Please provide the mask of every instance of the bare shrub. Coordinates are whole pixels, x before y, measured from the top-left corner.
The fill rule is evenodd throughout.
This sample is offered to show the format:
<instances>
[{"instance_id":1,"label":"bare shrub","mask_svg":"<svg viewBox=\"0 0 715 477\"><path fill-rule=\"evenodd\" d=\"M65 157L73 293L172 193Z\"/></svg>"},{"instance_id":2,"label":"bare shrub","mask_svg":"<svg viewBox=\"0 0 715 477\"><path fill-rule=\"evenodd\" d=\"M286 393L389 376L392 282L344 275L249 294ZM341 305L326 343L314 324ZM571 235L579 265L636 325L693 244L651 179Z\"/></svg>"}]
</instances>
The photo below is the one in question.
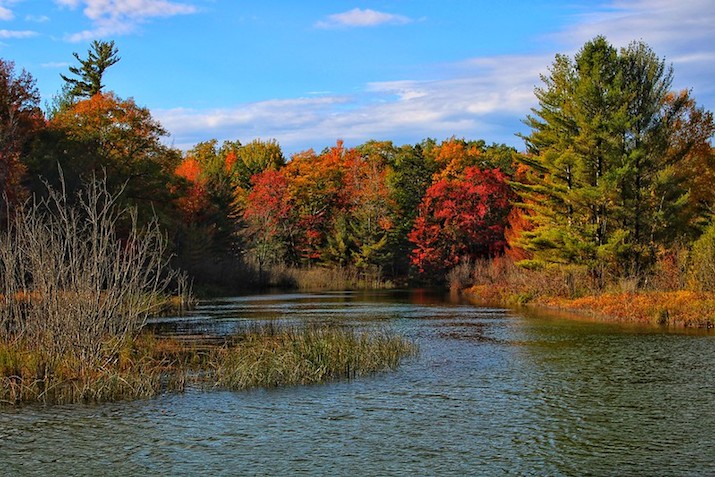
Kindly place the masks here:
<instances>
[{"instance_id":1,"label":"bare shrub","mask_svg":"<svg viewBox=\"0 0 715 477\"><path fill-rule=\"evenodd\" d=\"M5 341L22 342L24 346L42 351L51 359L68 359L93 366L104 357L112 355L128 337L133 337L143 326L149 313L162 304L168 284L178 275L169 269L166 255L167 241L155 219L143 228L138 225L136 210L118 205L119 194L113 194L107 188L106 179L93 178L71 203L65 190L56 190L48 186L47 198L30 202L20 209L0 237L0 330ZM118 235L119 226L124 233Z\"/></svg>"},{"instance_id":2,"label":"bare shrub","mask_svg":"<svg viewBox=\"0 0 715 477\"><path fill-rule=\"evenodd\" d=\"M597 287L595 280L586 267L573 265L550 265L523 267L516 263L508 257L495 257L495 258L476 261L472 269L471 279L477 293L484 299L491 302L518 303L524 303L544 298L562 297L571 298L597 292Z\"/></svg>"},{"instance_id":3,"label":"bare shrub","mask_svg":"<svg viewBox=\"0 0 715 477\"><path fill-rule=\"evenodd\" d=\"M447 282L451 291L458 291L463 289L472 284L472 264L470 260L464 260L454 267L455 268L450 269L446 276Z\"/></svg>"}]
</instances>

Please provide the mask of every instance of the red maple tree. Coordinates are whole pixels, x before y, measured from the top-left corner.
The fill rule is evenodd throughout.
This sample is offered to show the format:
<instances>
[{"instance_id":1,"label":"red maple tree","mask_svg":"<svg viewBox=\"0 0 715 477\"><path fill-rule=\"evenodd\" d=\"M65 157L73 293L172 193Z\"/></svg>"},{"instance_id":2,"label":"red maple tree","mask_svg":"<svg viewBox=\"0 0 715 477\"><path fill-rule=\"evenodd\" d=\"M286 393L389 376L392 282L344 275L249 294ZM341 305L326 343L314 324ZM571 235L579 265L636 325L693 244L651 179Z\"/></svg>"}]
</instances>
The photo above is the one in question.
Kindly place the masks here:
<instances>
[{"instance_id":1,"label":"red maple tree","mask_svg":"<svg viewBox=\"0 0 715 477\"><path fill-rule=\"evenodd\" d=\"M419 208L419 214L408 237L414 245L410 261L423 273L434 273L441 272L456 265L463 260L470 260L503 254L506 245L504 231L512 194L505 175L499 169L483 170L473 166L466 168L461 176L455 179L442 179L433 184L427 191Z\"/></svg>"}]
</instances>

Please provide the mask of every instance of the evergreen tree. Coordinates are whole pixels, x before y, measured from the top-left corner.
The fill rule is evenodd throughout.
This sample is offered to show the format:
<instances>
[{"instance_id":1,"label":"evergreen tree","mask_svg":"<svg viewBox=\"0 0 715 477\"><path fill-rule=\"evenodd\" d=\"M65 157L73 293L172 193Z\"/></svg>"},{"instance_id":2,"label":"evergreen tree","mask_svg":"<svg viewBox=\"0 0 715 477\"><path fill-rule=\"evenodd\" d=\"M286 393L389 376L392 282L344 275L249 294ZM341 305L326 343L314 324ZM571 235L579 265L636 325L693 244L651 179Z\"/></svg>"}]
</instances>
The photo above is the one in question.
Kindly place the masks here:
<instances>
[{"instance_id":1,"label":"evergreen tree","mask_svg":"<svg viewBox=\"0 0 715 477\"><path fill-rule=\"evenodd\" d=\"M535 91L539 104L525 122L533 131L525 138L529 153L521 159L533 172L518 185L535 228L523 235L523 245L534 253L535 258L544 262L581 263L598 270L607 269L619 274L643 271L653 257L656 248L667 235L662 232L681 222L687 194L682 175L678 171L682 157L673 157L671 146L688 121L682 121L687 101L675 101L669 93L673 71L645 44L638 42L618 51L600 36L584 45L573 59L558 54L548 76L541 77L545 85Z\"/></svg>"},{"instance_id":2,"label":"evergreen tree","mask_svg":"<svg viewBox=\"0 0 715 477\"><path fill-rule=\"evenodd\" d=\"M113 40L108 42L94 40L89 50L87 59L82 59L75 51L73 55L80 63L79 67L69 67L69 71L78 78L72 78L61 74L62 79L70 86L70 94L74 97L85 97L89 98L102 91L104 87L102 81L105 70L119 61L118 51Z\"/></svg>"}]
</instances>

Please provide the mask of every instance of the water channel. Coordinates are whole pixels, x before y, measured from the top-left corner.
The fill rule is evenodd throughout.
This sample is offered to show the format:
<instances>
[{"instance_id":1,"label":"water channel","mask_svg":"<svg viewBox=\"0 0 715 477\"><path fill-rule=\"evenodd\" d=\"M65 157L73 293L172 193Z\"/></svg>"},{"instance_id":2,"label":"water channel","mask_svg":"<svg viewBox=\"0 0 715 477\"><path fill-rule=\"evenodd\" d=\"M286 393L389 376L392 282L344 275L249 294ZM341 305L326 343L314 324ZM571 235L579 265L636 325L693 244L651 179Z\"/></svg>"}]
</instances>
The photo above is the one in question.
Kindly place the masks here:
<instances>
[{"instance_id":1,"label":"water channel","mask_svg":"<svg viewBox=\"0 0 715 477\"><path fill-rule=\"evenodd\" d=\"M408 359L397 371L323 385L240 392L190 390L146 400L95 405L27 406L0 409L0 475L406 475L554 475L715 475L715 334L702 331L678 331L580 321L493 308L483 308L424 292L290 294L241 297L205 302L188 317L164 319L154 325L179 333L230 333L257 321L278 320L292 323L328 322L365 329L389 330L414 340L421 347L418 357Z\"/></svg>"}]
</instances>

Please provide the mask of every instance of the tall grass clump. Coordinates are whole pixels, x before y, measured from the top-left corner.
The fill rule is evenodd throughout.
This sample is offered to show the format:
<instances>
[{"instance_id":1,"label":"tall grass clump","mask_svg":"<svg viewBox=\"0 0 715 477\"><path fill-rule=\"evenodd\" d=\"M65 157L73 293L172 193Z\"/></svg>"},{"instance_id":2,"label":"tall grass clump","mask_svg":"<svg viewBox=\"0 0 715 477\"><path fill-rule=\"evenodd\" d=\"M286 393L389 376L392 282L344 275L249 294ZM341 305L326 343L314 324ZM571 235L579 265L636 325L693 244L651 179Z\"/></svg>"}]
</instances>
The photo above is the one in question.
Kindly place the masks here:
<instances>
[{"instance_id":1,"label":"tall grass clump","mask_svg":"<svg viewBox=\"0 0 715 477\"><path fill-rule=\"evenodd\" d=\"M313 266L302 267L294 266L283 263L274 263L262 268L258 282L261 286L294 289L305 291L334 290L370 290L395 288L395 283L391 280L385 278L380 267L372 267L360 268L352 266L341 267ZM258 263L250 260L247 264L258 271Z\"/></svg>"},{"instance_id":2,"label":"tall grass clump","mask_svg":"<svg viewBox=\"0 0 715 477\"><path fill-rule=\"evenodd\" d=\"M106 180L95 177L73 198L63 189L57 190L47 185L47 197L28 202L11 217L5 230L0 233L0 340L8 356L11 350L27 358L22 366L5 366L4 375L27 387L32 383L39 389L48 389L59 377L81 381L108 367L128 340L133 339L143 327L149 314L166 305L166 293L170 283L177 283L177 274L168 267L167 241L156 220L140 227L135 209L119 204L120 193L114 194L108 190Z\"/></svg>"},{"instance_id":3,"label":"tall grass clump","mask_svg":"<svg viewBox=\"0 0 715 477\"><path fill-rule=\"evenodd\" d=\"M485 302L519 305L555 297L572 298L593 293L597 288L594 277L590 275L586 267L574 265L536 265L530 264L526 266L516 263L508 257L496 257L490 259L478 260L468 270L464 264L454 274L459 278L453 279L464 288L469 288L469 294Z\"/></svg>"},{"instance_id":4,"label":"tall grass clump","mask_svg":"<svg viewBox=\"0 0 715 477\"><path fill-rule=\"evenodd\" d=\"M311 327L304 329L277 329L268 325L238 337L234 344L215 350L213 357L215 386L234 389L318 383L343 378L350 378L396 368L404 357L416 353L416 345L401 337L389 334L361 333L352 330L333 327Z\"/></svg>"}]
</instances>

